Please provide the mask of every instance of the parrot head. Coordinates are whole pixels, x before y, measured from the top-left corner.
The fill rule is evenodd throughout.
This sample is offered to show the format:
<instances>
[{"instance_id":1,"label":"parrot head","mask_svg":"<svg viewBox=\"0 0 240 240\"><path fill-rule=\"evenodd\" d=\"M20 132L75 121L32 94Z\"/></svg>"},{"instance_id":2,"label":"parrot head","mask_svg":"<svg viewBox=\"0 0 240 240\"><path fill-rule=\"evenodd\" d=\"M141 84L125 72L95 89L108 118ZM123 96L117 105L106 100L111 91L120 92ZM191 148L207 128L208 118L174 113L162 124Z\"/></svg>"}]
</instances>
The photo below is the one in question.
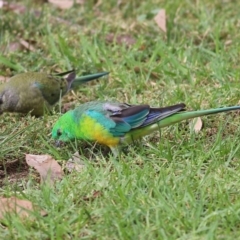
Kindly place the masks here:
<instances>
[{"instance_id":1,"label":"parrot head","mask_svg":"<svg viewBox=\"0 0 240 240\"><path fill-rule=\"evenodd\" d=\"M59 118L59 119L55 124L53 127L52 132L52 138L58 141L57 142L66 142L75 139L74 128L74 123L72 118L71 111L69 111Z\"/></svg>"}]
</instances>

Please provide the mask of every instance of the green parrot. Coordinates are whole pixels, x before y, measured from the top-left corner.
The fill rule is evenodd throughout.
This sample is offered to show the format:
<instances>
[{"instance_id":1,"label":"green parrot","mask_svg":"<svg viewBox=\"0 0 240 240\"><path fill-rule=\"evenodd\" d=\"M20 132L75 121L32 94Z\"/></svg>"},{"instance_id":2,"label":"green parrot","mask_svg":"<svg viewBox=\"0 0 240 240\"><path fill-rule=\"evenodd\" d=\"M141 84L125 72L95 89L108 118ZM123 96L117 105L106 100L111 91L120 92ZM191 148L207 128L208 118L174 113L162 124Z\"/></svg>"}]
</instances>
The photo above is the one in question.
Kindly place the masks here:
<instances>
[{"instance_id":1,"label":"green parrot","mask_svg":"<svg viewBox=\"0 0 240 240\"><path fill-rule=\"evenodd\" d=\"M190 112L184 111L185 104L181 103L176 105L159 108L154 108L147 105L130 105L125 103L111 102L101 102L93 101L81 105L73 110L70 110L60 117L53 127L52 132L52 138L58 141L56 143L77 139L93 141L106 145L113 151L114 155L118 155L118 145L130 143L163 127L171 125L180 121L206 115L235 110L239 110L240 106L226 107L207 110L191 111Z\"/></svg>"},{"instance_id":2,"label":"green parrot","mask_svg":"<svg viewBox=\"0 0 240 240\"><path fill-rule=\"evenodd\" d=\"M62 96L64 96L68 91L77 86L81 84L101 77L108 74L108 72L103 72L84 76L80 77L76 77L76 74L74 70L69 71L53 75L51 74L40 72L30 72L18 74L12 77L9 81L5 83L0 85L0 115L4 112L12 112L27 113L31 111L31 114L38 117L43 115L45 109L50 110L52 106L58 102Z\"/></svg>"}]
</instances>

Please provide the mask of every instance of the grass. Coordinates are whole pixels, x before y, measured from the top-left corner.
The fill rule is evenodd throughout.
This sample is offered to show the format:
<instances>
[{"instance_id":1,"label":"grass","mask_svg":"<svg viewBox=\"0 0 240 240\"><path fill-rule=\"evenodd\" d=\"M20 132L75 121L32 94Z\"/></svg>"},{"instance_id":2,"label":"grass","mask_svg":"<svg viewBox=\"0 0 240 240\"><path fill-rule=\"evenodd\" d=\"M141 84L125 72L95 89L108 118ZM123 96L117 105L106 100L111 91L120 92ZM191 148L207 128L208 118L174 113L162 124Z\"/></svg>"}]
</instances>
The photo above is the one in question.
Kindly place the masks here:
<instances>
[{"instance_id":1,"label":"grass","mask_svg":"<svg viewBox=\"0 0 240 240\"><path fill-rule=\"evenodd\" d=\"M82 172L67 174L53 189L37 183L36 174L32 171L23 178L14 176L20 169L14 169L2 179L1 195L28 199L48 212L48 216L42 217L36 212L34 221L28 219L24 221L15 216L6 219L0 229L0 234L5 239L176 239L238 239L240 234L240 186L239 113L225 113L213 116L203 117L204 127L197 135L189 127L189 122L184 122L164 129L159 133L146 137L138 144L129 146L120 160L116 160L113 156L103 154L100 148L92 145L84 148L81 142L56 149L50 137L51 127L60 115L56 109L55 114L38 119L33 117L14 114L0 115L0 158L3 165L16 159L24 163L25 153L40 154L50 154L64 164L77 149L82 153L81 157L87 166ZM110 71L110 78L83 85L74 95L70 94L63 101L76 104L96 99L107 100L116 99L123 102L138 103L148 103L154 106L162 106L184 102L189 110L205 109L239 104L239 79L240 75L239 58L240 47L239 40L239 12L240 2L208 0L200 1L120 1L118 6L115 1L100 1L98 6L94 1L88 1L83 5L77 5L67 10L60 10L49 4L38 1L22 1L17 2L26 8L21 14L5 9L0 9L0 76L11 76L23 71L64 71L76 67L79 74L101 71ZM167 35L162 34L153 19L160 7L166 9L167 17ZM112 33L116 38L123 35L136 40L135 44L127 46L116 41L110 42L105 39ZM13 51L12 44L23 38L33 45L36 51L32 51L22 48ZM96 191L99 191L99 196L94 198Z\"/></svg>"}]
</instances>

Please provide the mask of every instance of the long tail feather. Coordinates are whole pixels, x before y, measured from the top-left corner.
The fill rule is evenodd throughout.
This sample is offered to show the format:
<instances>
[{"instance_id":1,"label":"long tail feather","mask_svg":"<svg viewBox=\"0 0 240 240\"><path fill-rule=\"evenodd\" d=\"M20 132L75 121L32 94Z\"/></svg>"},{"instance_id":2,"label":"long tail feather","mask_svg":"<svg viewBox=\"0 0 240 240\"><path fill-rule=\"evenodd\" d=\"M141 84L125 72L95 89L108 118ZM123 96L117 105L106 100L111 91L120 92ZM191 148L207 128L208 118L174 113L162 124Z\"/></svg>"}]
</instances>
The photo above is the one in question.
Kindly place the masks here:
<instances>
[{"instance_id":1,"label":"long tail feather","mask_svg":"<svg viewBox=\"0 0 240 240\"><path fill-rule=\"evenodd\" d=\"M142 125L142 127L149 125L151 125L153 123L158 122L162 119L166 118L176 113L184 110L185 106L185 104L183 103L179 103L181 104L178 104L166 107L158 108L151 108L146 120L145 121Z\"/></svg>"},{"instance_id":2,"label":"long tail feather","mask_svg":"<svg viewBox=\"0 0 240 240\"><path fill-rule=\"evenodd\" d=\"M109 74L109 72L100 72L102 73L97 73L83 76L79 77L76 77L73 82L71 86L71 88L77 87L78 85L94 80Z\"/></svg>"},{"instance_id":3,"label":"long tail feather","mask_svg":"<svg viewBox=\"0 0 240 240\"><path fill-rule=\"evenodd\" d=\"M71 73L76 71L73 69L68 71L55 74L57 76L66 76L66 75Z\"/></svg>"},{"instance_id":4,"label":"long tail feather","mask_svg":"<svg viewBox=\"0 0 240 240\"><path fill-rule=\"evenodd\" d=\"M153 124L137 129L133 130L126 134L122 140L123 143L129 143L133 141L149 134L159 129L182 121L185 120L198 117L207 115L220 113L223 112L236 110L240 110L240 106L234 106L232 107L228 107L213 109L196 111L188 112L182 112L176 113L157 122Z\"/></svg>"}]
</instances>

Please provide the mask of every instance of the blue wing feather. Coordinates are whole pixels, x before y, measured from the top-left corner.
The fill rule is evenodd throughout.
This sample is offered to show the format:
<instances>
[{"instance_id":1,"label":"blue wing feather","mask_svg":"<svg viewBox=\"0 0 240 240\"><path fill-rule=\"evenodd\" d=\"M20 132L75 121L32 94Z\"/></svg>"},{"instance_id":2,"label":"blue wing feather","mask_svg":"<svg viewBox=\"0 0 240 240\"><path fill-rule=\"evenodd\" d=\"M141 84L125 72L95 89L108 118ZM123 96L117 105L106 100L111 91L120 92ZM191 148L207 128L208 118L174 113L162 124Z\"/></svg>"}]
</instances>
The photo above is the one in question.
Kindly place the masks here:
<instances>
[{"instance_id":1,"label":"blue wing feather","mask_svg":"<svg viewBox=\"0 0 240 240\"><path fill-rule=\"evenodd\" d=\"M121 110L120 113L116 114L115 112L113 115L115 119L116 117L127 123L132 127L130 128L136 128L142 125L146 119L146 117L149 113L149 111L150 107L147 105L141 105L137 106L128 106L128 107Z\"/></svg>"},{"instance_id":2,"label":"blue wing feather","mask_svg":"<svg viewBox=\"0 0 240 240\"><path fill-rule=\"evenodd\" d=\"M115 127L110 129L110 131L113 135L114 136L120 137L125 135L124 134L128 132L132 129L131 125L124 121L124 120L117 118L111 118L115 123L116 124Z\"/></svg>"},{"instance_id":3,"label":"blue wing feather","mask_svg":"<svg viewBox=\"0 0 240 240\"><path fill-rule=\"evenodd\" d=\"M132 106L132 105L116 103L102 102L91 102L85 104L81 106L80 110L76 113L75 119L79 119L80 115L84 113L87 114L93 118L115 137L121 137L123 136L132 129L140 128L154 123L163 119L184 109L185 104L177 104L172 106L160 108L152 108L148 105L138 105Z\"/></svg>"},{"instance_id":4,"label":"blue wing feather","mask_svg":"<svg viewBox=\"0 0 240 240\"><path fill-rule=\"evenodd\" d=\"M110 118L104 114L98 111L92 110L87 110L85 113L89 116L94 119L100 124L107 130L111 133L114 135L112 136L119 137L124 136L125 133L131 130L131 126L126 122L123 121L123 120L116 118Z\"/></svg>"},{"instance_id":5,"label":"blue wing feather","mask_svg":"<svg viewBox=\"0 0 240 240\"><path fill-rule=\"evenodd\" d=\"M175 105L161 108L150 108L150 111L144 122L141 126L142 127L149 125L155 122L165 118L184 109L185 105L186 104L179 104Z\"/></svg>"},{"instance_id":6,"label":"blue wing feather","mask_svg":"<svg viewBox=\"0 0 240 240\"><path fill-rule=\"evenodd\" d=\"M147 115L148 115L149 111L148 109L145 109L140 112L130 116L125 117L121 118L130 125L131 125L132 128L135 128L141 126L145 120Z\"/></svg>"}]
</instances>

